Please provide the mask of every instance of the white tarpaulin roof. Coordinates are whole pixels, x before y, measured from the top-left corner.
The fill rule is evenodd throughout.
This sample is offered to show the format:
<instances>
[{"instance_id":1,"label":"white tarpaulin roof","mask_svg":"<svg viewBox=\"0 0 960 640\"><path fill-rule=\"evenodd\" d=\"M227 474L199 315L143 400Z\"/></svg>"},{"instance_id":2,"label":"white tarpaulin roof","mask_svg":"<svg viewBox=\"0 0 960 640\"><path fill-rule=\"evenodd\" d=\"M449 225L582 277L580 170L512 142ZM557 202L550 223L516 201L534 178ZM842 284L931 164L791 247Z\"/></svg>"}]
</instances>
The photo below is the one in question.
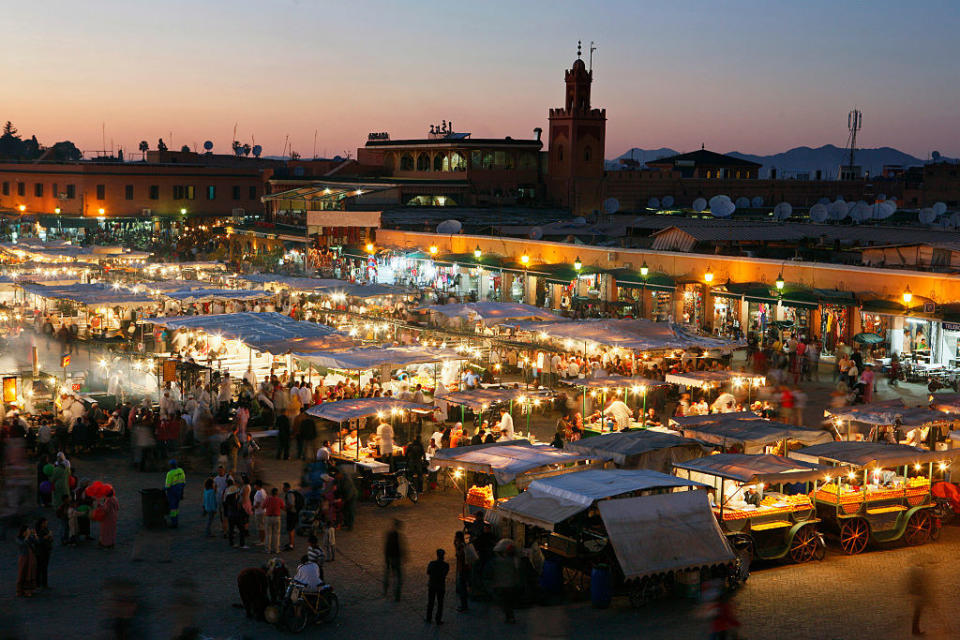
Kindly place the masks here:
<instances>
[{"instance_id":1,"label":"white tarpaulin roof","mask_svg":"<svg viewBox=\"0 0 960 640\"><path fill-rule=\"evenodd\" d=\"M930 451L907 445L879 442L845 441L836 441L816 445L789 452L789 456L801 460L814 461L821 459L843 464L851 464L863 467L886 467L928 462L936 462L960 457L960 448L950 449L946 451Z\"/></svg>"},{"instance_id":2,"label":"white tarpaulin roof","mask_svg":"<svg viewBox=\"0 0 960 640\"><path fill-rule=\"evenodd\" d=\"M45 298L64 300L87 306L115 306L152 304L155 299L143 294L135 294L123 289L115 289L110 285L97 283L95 284L78 284L63 286L46 286L38 284L27 284L21 285L25 292Z\"/></svg>"},{"instance_id":3,"label":"white tarpaulin roof","mask_svg":"<svg viewBox=\"0 0 960 640\"><path fill-rule=\"evenodd\" d=\"M389 416L394 410L430 409L432 405L423 404L401 401L394 398L361 398L315 404L306 411L310 415L335 422L343 422L353 419L377 415L379 412Z\"/></svg>"},{"instance_id":4,"label":"white tarpaulin roof","mask_svg":"<svg viewBox=\"0 0 960 640\"><path fill-rule=\"evenodd\" d=\"M899 416L902 425L913 427L936 423L952 422L954 418L934 404L934 408L920 407L907 407L900 398L892 401L874 403L827 410L826 415L845 421L861 423L871 425L893 425Z\"/></svg>"},{"instance_id":5,"label":"white tarpaulin roof","mask_svg":"<svg viewBox=\"0 0 960 640\"><path fill-rule=\"evenodd\" d=\"M245 300L271 297L273 295L269 292L254 290L222 289L191 289L189 290L181 290L171 291L164 293L165 297L181 302L191 303L204 301L217 300Z\"/></svg>"},{"instance_id":6,"label":"white tarpaulin roof","mask_svg":"<svg viewBox=\"0 0 960 640\"><path fill-rule=\"evenodd\" d=\"M757 417L753 413L744 418L744 413L717 414L672 419L686 437L724 446L739 444L749 449L775 444L783 440L795 440L807 445L829 442L833 439L830 433L819 429L809 429Z\"/></svg>"},{"instance_id":7,"label":"white tarpaulin roof","mask_svg":"<svg viewBox=\"0 0 960 640\"><path fill-rule=\"evenodd\" d=\"M695 348L729 351L742 345L735 342L690 333L679 325L668 323L657 323L643 319L603 319L553 323L538 325L526 325L524 329L537 332L553 339L577 341L581 344L586 341L610 347L646 351L671 351Z\"/></svg>"},{"instance_id":8,"label":"white tarpaulin roof","mask_svg":"<svg viewBox=\"0 0 960 640\"><path fill-rule=\"evenodd\" d=\"M930 406L934 409L940 411L947 413L960 413L960 393L950 393L946 394L933 394Z\"/></svg>"},{"instance_id":9,"label":"white tarpaulin roof","mask_svg":"<svg viewBox=\"0 0 960 640\"><path fill-rule=\"evenodd\" d=\"M129 283L125 285L127 289L137 288L138 291L166 293L185 290L209 288L211 283L197 280L164 280L162 281L150 281Z\"/></svg>"},{"instance_id":10,"label":"white tarpaulin roof","mask_svg":"<svg viewBox=\"0 0 960 640\"><path fill-rule=\"evenodd\" d=\"M512 482L518 475L553 465L571 465L576 463L600 460L598 456L593 456L564 452L549 445L534 445L526 440L514 440L504 444L497 443L442 449L438 450L432 458L432 463L440 467L461 468L494 476L498 484L503 485Z\"/></svg>"},{"instance_id":11,"label":"white tarpaulin roof","mask_svg":"<svg viewBox=\"0 0 960 640\"><path fill-rule=\"evenodd\" d=\"M297 290L306 291L310 291L335 287L341 287L350 284L348 281L335 279L327 279L287 276L279 274L252 274L241 276L240 279L250 282L260 284L279 284Z\"/></svg>"},{"instance_id":12,"label":"white tarpaulin roof","mask_svg":"<svg viewBox=\"0 0 960 640\"><path fill-rule=\"evenodd\" d=\"M573 386L592 388L631 388L635 386L643 386L650 390L660 386L665 386L669 383L661 381L639 377L609 376L605 376L598 378L592 378L574 379L569 381Z\"/></svg>"},{"instance_id":13,"label":"white tarpaulin roof","mask_svg":"<svg viewBox=\"0 0 960 640\"><path fill-rule=\"evenodd\" d=\"M294 356L309 362L315 366L334 369L349 370L368 370L385 366L396 368L418 364L431 363L446 360L464 359L462 355L451 349L430 348L417 346L407 347L372 347L336 352L294 352Z\"/></svg>"},{"instance_id":14,"label":"white tarpaulin roof","mask_svg":"<svg viewBox=\"0 0 960 640\"><path fill-rule=\"evenodd\" d=\"M816 464L770 454L716 454L675 464L676 468L684 469L701 473L743 482L788 483L822 478L830 470Z\"/></svg>"},{"instance_id":15,"label":"white tarpaulin roof","mask_svg":"<svg viewBox=\"0 0 960 640\"><path fill-rule=\"evenodd\" d=\"M670 475L648 470L616 470L587 470L533 481L523 493L499 505L497 509L505 512L506 517L549 530L556 524L587 509L596 501L632 492L680 487L699 487L703 485Z\"/></svg>"},{"instance_id":16,"label":"white tarpaulin roof","mask_svg":"<svg viewBox=\"0 0 960 640\"><path fill-rule=\"evenodd\" d=\"M607 533L613 546L624 577L629 580L653 574L725 564L734 561L734 555L717 522L708 500L706 491L684 491L680 492L601 501L598 505Z\"/></svg>"},{"instance_id":17,"label":"white tarpaulin roof","mask_svg":"<svg viewBox=\"0 0 960 640\"><path fill-rule=\"evenodd\" d=\"M562 319L551 312L534 306L518 303L496 302L477 302L473 303L459 303L424 306L416 310L434 312L450 318L478 318L488 325L493 325L509 320L528 319L558 321Z\"/></svg>"},{"instance_id":18,"label":"white tarpaulin roof","mask_svg":"<svg viewBox=\"0 0 960 640\"><path fill-rule=\"evenodd\" d=\"M696 441L667 433L647 430L607 433L564 443L564 450L611 458L617 465L622 466L669 471L673 463L697 457L703 454L704 447Z\"/></svg>"},{"instance_id":19,"label":"white tarpaulin roof","mask_svg":"<svg viewBox=\"0 0 960 640\"><path fill-rule=\"evenodd\" d=\"M527 392L521 388L516 389L510 388L506 389L494 388L484 389L480 389L442 393L435 397L439 400L443 400L452 404L461 405L473 408L479 408L500 402L508 402L525 395Z\"/></svg>"},{"instance_id":20,"label":"white tarpaulin roof","mask_svg":"<svg viewBox=\"0 0 960 640\"><path fill-rule=\"evenodd\" d=\"M765 380L764 376L744 372L726 371L694 371L683 373L671 373L664 376L667 382L689 387L697 387L702 388L722 385L730 381L740 379L745 382L751 382L754 380Z\"/></svg>"},{"instance_id":21,"label":"white tarpaulin roof","mask_svg":"<svg viewBox=\"0 0 960 640\"><path fill-rule=\"evenodd\" d=\"M242 312L242 313L152 318L143 321L174 329L184 328L204 331L209 334L219 334L225 338L239 340L251 348L276 354L281 354L293 351L301 352L320 351L335 345L346 348L356 346L355 342L328 326L316 323L298 321L277 312Z\"/></svg>"}]
</instances>

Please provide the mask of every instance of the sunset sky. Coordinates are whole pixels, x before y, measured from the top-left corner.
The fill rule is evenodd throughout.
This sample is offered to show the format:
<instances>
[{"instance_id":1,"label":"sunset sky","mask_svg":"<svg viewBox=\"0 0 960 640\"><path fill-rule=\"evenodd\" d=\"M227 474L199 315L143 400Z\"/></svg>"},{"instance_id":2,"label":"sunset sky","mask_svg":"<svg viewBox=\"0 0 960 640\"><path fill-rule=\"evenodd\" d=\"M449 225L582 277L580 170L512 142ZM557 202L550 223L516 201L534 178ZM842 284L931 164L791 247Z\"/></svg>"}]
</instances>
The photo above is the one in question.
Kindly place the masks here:
<instances>
[{"instance_id":1,"label":"sunset sky","mask_svg":"<svg viewBox=\"0 0 960 640\"><path fill-rule=\"evenodd\" d=\"M240 141L262 144L266 154L280 154L288 133L293 148L307 158L313 154L316 129L319 155L354 153L371 131L389 131L394 138L423 136L432 122L452 120L456 129L480 136L531 137L533 127L547 127L547 108L563 104L563 71L575 57L577 39L597 41L593 103L608 110L606 157L613 158L633 146L711 149L766 154L802 145L845 144L847 113L855 105L863 111L862 147L891 146L924 158L935 148L948 156L960 156L960 91L955 34L960 32L960 3L955 1L791 2L504 1L458 2L403 1L235 0L92 1L9 2L4 6L5 35L0 117L47 144L69 138L88 151L101 148L101 123L106 122L106 139L133 152L142 138L154 146L161 135L171 148L213 140L217 152L228 152L235 123Z\"/></svg>"}]
</instances>

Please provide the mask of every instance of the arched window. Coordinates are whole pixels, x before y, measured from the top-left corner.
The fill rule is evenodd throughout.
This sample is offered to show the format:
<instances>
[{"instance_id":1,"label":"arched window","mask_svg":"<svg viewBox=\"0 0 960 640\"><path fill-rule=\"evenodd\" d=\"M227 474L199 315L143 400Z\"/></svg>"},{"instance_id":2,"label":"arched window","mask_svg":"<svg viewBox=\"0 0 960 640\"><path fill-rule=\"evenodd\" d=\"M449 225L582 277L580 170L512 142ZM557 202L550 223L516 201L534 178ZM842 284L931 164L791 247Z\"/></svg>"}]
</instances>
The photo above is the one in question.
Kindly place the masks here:
<instances>
[{"instance_id":1,"label":"arched window","mask_svg":"<svg viewBox=\"0 0 960 640\"><path fill-rule=\"evenodd\" d=\"M564 150L563 145L559 145L558 147L557 154L558 161L563 161L564 157Z\"/></svg>"},{"instance_id":2,"label":"arched window","mask_svg":"<svg viewBox=\"0 0 960 640\"><path fill-rule=\"evenodd\" d=\"M443 163L445 158L445 154L437 154L433 160L433 171L443 171Z\"/></svg>"},{"instance_id":3,"label":"arched window","mask_svg":"<svg viewBox=\"0 0 960 640\"><path fill-rule=\"evenodd\" d=\"M536 155L529 152L525 152L520 154L519 161L519 169L536 169Z\"/></svg>"},{"instance_id":4,"label":"arched window","mask_svg":"<svg viewBox=\"0 0 960 640\"><path fill-rule=\"evenodd\" d=\"M400 161L400 171L414 171L414 160L411 154L402 154Z\"/></svg>"},{"instance_id":5,"label":"arched window","mask_svg":"<svg viewBox=\"0 0 960 640\"><path fill-rule=\"evenodd\" d=\"M588 146L584 148L584 160L585 162L589 162L591 160L592 156L592 150L590 146Z\"/></svg>"},{"instance_id":6,"label":"arched window","mask_svg":"<svg viewBox=\"0 0 960 640\"><path fill-rule=\"evenodd\" d=\"M392 173L396 165L396 160L394 154L389 153L385 155L384 166L388 172Z\"/></svg>"},{"instance_id":7,"label":"arched window","mask_svg":"<svg viewBox=\"0 0 960 640\"><path fill-rule=\"evenodd\" d=\"M430 171L430 158L427 154L423 153L418 155L417 160L417 171Z\"/></svg>"},{"instance_id":8,"label":"arched window","mask_svg":"<svg viewBox=\"0 0 960 640\"><path fill-rule=\"evenodd\" d=\"M485 151L482 158L481 167L484 169L492 169L494 165L494 153L491 151Z\"/></svg>"},{"instance_id":9,"label":"arched window","mask_svg":"<svg viewBox=\"0 0 960 640\"><path fill-rule=\"evenodd\" d=\"M455 151L450 154L450 171L465 171L467 163L465 156L460 153Z\"/></svg>"}]
</instances>

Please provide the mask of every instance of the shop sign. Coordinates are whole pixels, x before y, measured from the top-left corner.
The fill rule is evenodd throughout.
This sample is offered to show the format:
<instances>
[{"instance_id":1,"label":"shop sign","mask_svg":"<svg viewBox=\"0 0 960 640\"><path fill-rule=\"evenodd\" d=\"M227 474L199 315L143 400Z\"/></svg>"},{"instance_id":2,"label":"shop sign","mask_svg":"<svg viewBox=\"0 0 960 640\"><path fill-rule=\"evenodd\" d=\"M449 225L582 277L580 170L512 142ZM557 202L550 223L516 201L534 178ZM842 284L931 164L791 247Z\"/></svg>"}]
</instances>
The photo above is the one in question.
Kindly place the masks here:
<instances>
[{"instance_id":1,"label":"shop sign","mask_svg":"<svg viewBox=\"0 0 960 640\"><path fill-rule=\"evenodd\" d=\"M943 322L942 327L944 331L949 331L960 332L960 323L956 322Z\"/></svg>"},{"instance_id":2,"label":"shop sign","mask_svg":"<svg viewBox=\"0 0 960 640\"><path fill-rule=\"evenodd\" d=\"M72 391L77 392L81 391L82 385L80 384L71 384L71 387Z\"/></svg>"},{"instance_id":3,"label":"shop sign","mask_svg":"<svg viewBox=\"0 0 960 640\"><path fill-rule=\"evenodd\" d=\"M925 301L923 307L924 313L931 313L929 314L935 313L936 309L936 304L931 301Z\"/></svg>"}]
</instances>

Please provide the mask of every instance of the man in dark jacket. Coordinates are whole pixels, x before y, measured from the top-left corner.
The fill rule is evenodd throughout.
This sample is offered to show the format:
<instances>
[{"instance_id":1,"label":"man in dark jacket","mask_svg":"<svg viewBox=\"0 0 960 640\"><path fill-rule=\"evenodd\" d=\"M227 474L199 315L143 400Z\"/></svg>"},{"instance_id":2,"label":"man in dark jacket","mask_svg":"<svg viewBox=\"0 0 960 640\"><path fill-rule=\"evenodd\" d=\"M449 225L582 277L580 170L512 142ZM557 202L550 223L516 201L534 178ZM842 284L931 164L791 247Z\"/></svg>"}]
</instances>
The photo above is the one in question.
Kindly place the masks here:
<instances>
[{"instance_id":1,"label":"man in dark jacket","mask_svg":"<svg viewBox=\"0 0 960 640\"><path fill-rule=\"evenodd\" d=\"M449 564L444 560L445 552L443 549L436 549L436 560L431 561L428 565L427 569L428 581L428 600L427 611L425 620L428 624L433 621L434 604L436 603L436 616L435 620L437 625L443 624L442 619L443 604L445 592L445 583L446 577L449 571Z\"/></svg>"},{"instance_id":2,"label":"man in dark jacket","mask_svg":"<svg viewBox=\"0 0 960 640\"><path fill-rule=\"evenodd\" d=\"M406 454L407 468L414 480L418 493L423 493L423 479L426 469L426 460L424 447L419 437L415 437L408 446Z\"/></svg>"}]
</instances>

